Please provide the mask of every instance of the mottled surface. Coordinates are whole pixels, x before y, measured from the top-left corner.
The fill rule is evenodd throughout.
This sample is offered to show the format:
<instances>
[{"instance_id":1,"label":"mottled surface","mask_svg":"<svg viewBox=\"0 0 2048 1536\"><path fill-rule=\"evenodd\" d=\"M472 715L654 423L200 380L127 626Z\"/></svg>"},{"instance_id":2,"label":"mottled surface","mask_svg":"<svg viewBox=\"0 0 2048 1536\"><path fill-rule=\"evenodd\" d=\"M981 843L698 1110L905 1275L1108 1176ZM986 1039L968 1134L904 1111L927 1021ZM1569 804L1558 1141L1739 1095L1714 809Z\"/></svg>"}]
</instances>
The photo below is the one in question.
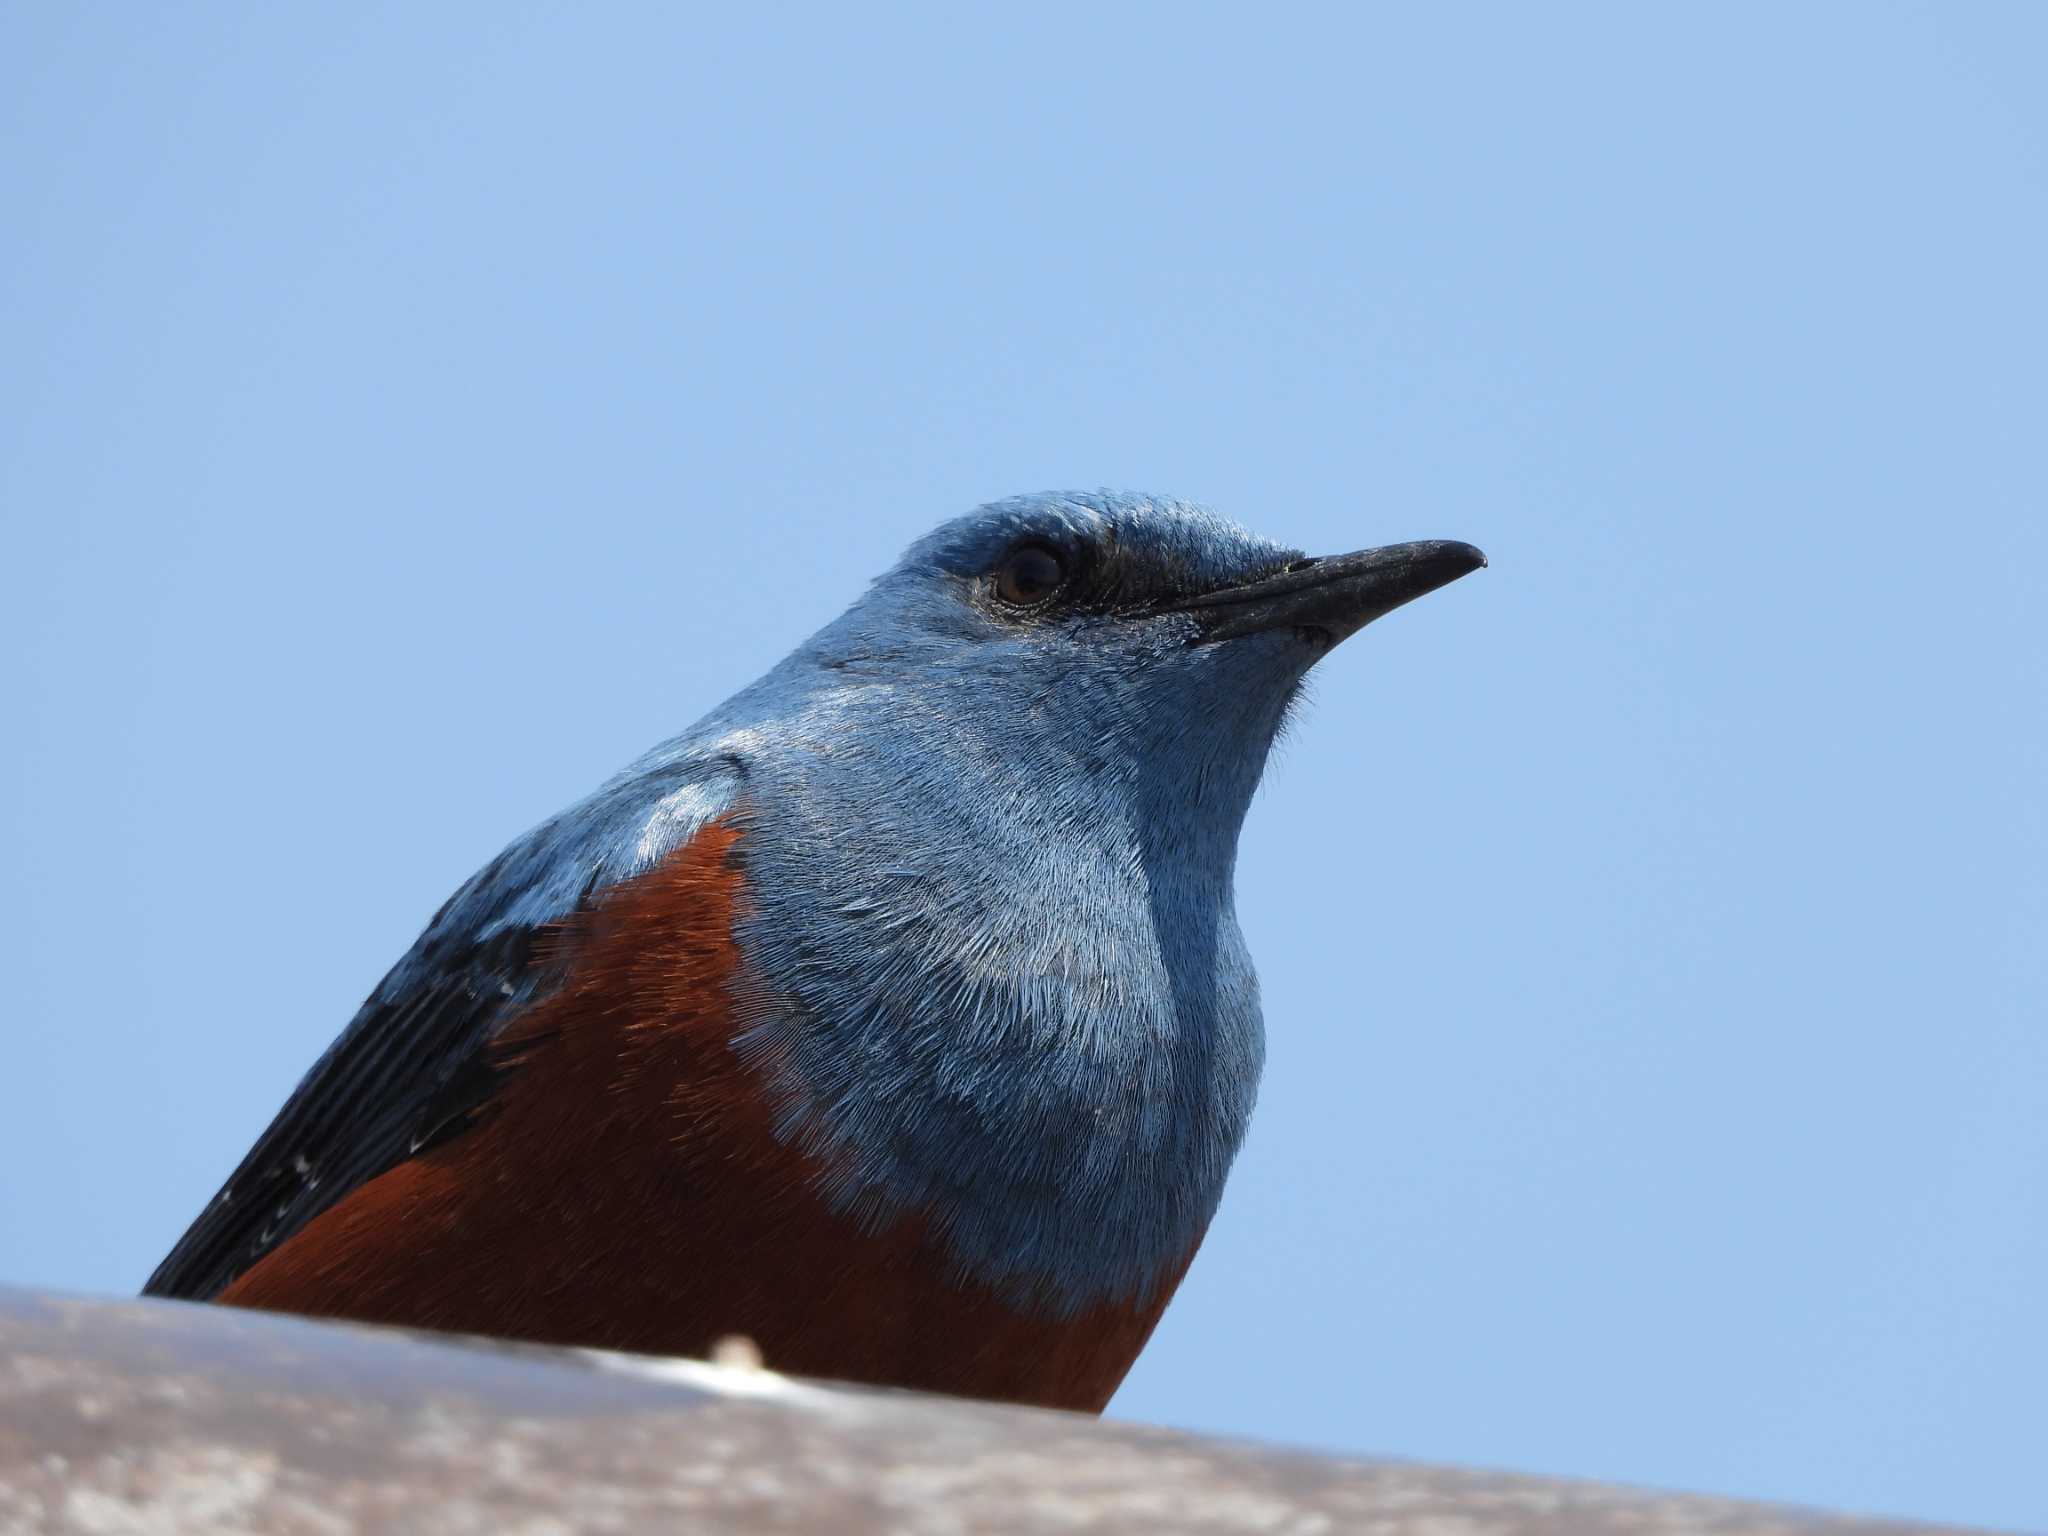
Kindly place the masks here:
<instances>
[{"instance_id":1,"label":"mottled surface","mask_svg":"<svg viewBox=\"0 0 2048 1536\"><path fill-rule=\"evenodd\" d=\"M1389 1536L1487 1536L1491 1533L1903 1532L1933 1528L1844 1520L1768 1506L1405 1464L1344 1462L1054 1414L800 1383L769 1374L677 1362L477 1344L170 1302L89 1302L0 1291L0 1533L254 1533L325 1536L374 1531L534 1536L582 1531L1081 1532L1374 1532Z\"/></svg>"}]
</instances>

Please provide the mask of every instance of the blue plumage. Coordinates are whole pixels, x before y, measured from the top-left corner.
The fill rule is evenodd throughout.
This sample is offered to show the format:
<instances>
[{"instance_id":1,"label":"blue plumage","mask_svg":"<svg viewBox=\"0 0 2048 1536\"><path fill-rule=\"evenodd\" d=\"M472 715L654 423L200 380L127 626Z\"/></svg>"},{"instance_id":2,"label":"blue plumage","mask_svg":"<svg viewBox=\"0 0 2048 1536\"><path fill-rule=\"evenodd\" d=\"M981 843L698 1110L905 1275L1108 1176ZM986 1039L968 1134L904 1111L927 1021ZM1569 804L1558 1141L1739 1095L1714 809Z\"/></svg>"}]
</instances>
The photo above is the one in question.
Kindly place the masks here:
<instances>
[{"instance_id":1,"label":"blue plumage","mask_svg":"<svg viewBox=\"0 0 2048 1536\"><path fill-rule=\"evenodd\" d=\"M1018 497L943 525L771 672L572 808L527 834L457 892L312 1072L224 1191L151 1280L152 1291L211 1295L340 1196L461 1125L490 1087L476 1067L485 1042L560 979L534 953L533 935L660 861L715 817L737 824L747 909L738 926L737 1051L760 1069L779 1135L820 1159L831 1204L871 1229L913 1214L939 1231L960 1277L985 1283L1019 1308L1062 1317L1099 1303L1148 1298L1176 1274L1212 1216L1251 1113L1264 1052L1257 982L1232 906L1238 828L1301 677L1348 629L1450 574L1347 617L1305 557L1191 505L1120 494ZM1033 606L1031 565L1003 574L1017 549L1045 550L1060 578L1057 600ZM1276 616L1248 629L1240 587Z\"/></svg>"}]
</instances>

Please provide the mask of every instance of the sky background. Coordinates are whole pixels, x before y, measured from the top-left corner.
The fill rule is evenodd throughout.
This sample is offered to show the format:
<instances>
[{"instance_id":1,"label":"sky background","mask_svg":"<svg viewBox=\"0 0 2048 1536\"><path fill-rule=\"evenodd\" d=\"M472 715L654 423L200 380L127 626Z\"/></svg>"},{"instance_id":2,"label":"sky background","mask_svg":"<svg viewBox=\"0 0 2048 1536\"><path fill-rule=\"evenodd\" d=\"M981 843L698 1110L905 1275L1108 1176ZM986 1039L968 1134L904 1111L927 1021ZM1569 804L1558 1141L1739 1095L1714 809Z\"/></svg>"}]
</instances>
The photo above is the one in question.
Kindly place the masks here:
<instances>
[{"instance_id":1,"label":"sky background","mask_svg":"<svg viewBox=\"0 0 2048 1536\"><path fill-rule=\"evenodd\" d=\"M343 7L7 5L0 13L0 729L0 966L0 1282L132 1292L441 898L505 842L761 672L939 519L1009 491L1106 485L1185 494L1313 551L1440 535L1480 543L1493 567L1380 623L1330 659L1245 828L1238 907L1263 975L1272 1058L1252 1136L1205 1249L1114 1413L1284 1441L2048 1530L2048 1008L2048 578L2048 7L1902 5L912 10L356 4Z\"/></svg>"}]
</instances>

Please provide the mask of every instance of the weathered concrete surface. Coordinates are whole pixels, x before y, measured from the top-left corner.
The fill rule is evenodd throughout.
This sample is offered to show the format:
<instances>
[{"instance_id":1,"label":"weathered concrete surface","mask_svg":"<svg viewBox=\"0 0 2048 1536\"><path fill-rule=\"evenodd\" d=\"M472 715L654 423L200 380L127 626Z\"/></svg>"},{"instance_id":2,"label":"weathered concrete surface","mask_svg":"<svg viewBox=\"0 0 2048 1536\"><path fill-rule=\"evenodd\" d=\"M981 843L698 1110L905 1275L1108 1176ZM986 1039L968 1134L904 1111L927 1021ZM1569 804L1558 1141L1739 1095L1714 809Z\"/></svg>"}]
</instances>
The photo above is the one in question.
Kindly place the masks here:
<instances>
[{"instance_id":1,"label":"weathered concrete surface","mask_svg":"<svg viewBox=\"0 0 2048 1536\"><path fill-rule=\"evenodd\" d=\"M1841 1520L1776 1507L1394 1463L1343 1462L1061 1415L819 1385L694 1363L498 1346L164 1302L75 1300L0 1290L0 1532L329 1536L374 1532L540 1536L572 1532L1230 1533L1503 1536L1510 1532L1646 1536L1734 1532L1853 1536L1931 1528Z\"/></svg>"}]
</instances>

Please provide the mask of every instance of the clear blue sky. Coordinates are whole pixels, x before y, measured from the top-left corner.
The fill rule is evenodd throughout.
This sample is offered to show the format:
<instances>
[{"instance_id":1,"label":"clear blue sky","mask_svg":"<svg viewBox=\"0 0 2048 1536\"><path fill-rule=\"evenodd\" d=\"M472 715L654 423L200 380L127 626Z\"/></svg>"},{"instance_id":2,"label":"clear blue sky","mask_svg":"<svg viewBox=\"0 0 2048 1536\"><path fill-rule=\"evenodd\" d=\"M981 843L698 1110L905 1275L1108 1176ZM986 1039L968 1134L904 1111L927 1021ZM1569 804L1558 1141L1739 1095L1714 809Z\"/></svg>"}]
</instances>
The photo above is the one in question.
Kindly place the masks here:
<instances>
[{"instance_id":1,"label":"clear blue sky","mask_svg":"<svg viewBox=\"0 0 2048 1536\"><path fill-rule=\"evenodd\" d=\"M1182 493L1317 551L1430 535L1481 543L1494 568L1387 620L1335 655L1246 828L1238 903L1264 976L1272 1060L1252 1140L1203 1255L1115 1412L1280 1440L2048 1529L2048 963L2048 522L2048 10L2038 6L1493 7L815 11L670 7L50 5L0 12L0 461L4 1067L0 1067L0 1281L132 1291L441 897L504 842L760 672L935 520L1013 490L1106 485Z\"/></svg>"}]
</instances>

